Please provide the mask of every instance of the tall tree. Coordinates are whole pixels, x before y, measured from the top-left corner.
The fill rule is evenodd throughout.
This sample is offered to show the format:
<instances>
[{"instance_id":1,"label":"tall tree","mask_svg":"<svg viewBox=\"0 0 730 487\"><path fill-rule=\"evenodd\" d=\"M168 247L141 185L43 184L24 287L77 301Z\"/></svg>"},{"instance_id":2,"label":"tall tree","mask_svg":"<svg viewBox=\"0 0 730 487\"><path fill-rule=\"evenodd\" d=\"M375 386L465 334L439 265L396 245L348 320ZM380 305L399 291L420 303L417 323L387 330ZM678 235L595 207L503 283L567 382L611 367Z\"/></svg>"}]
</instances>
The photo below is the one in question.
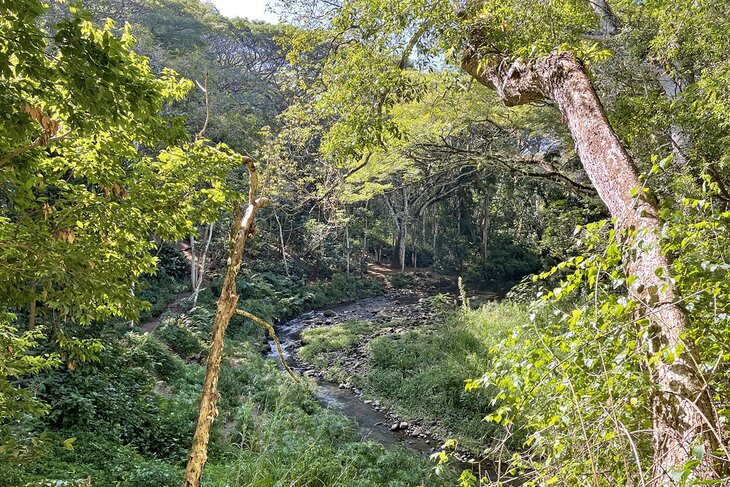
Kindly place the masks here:
<instances>
[{"instance_id":1,"label":"tall tree","mask_svg":"<svg viewBox=\"0 0 730 487\"><path fill-rule=\"evenodd\" d=\"M380 92L394 98L410 87L409 72L398 74L379 63L380 72L359 68L365 58L398 59L409 54L415 44L422 54L438 55L436 46L463 54L460 64L475 80L493 90L509 107L545 101L555 104L568 128L584 169L615 222L621 241L623 261L629 280L631 297L638 303L637 322L645 324L645 342L650 358L670 352L674 360L655 360L649 374L656 388L652 395L653 410L654 482L672 481L672 475L694 460L693 445L700 444L707 453L693 473L698 479L718 479L725 472L727 462L722 429L699 367L700 359L695 344L685 338L691 327L674 283L670 261L662 250L662 222L654 196L639 178L636 164L612 127L579 55L594 61L602 56L587 34L613 29L604 17L598 17L591 4L564 0L547 3L536 1L467 2L459 7L450 2L392 2L365 0L325 7L317 1L300 1L298 11L303 24L322 17L318 25L334 32L347 43L329 57L324 78L346 72L355 79L369 79L368 83L352 81L332 86L320 101L332 104L331 113L347 105L351 113L360 113L350 105L358 102L372 110ZM344 133L367 134L375 128L388 126L387 116L369 124L361 118L344 130L331 131L325 138ZM348 117L340 117L338 123L348 125ZM356 95L349 89L357 85ZM401 86L387 90L385 86Z\"/></svg>"},{"instance_id":2,"label":"tall tree","mask_svg":"<svg viewBox=\"0 0 730 487\"><path fill-rule=\"evenodd\" d=\"M61 345L74 340L64 336L63 322L87 323L116 316L135 318L143 304L133 293L133 287L143 274L155 272L157 260L153 253L160 240L177 240L190 232L194 223L215 220L227 199L233 194L226 178L232 167L227 147L213 149L200 142L191 142L178 119L163 117L163 109L183 98L192 84L169 69L155 75L147 59L134 52L135 39L127 28L119 37L111 21L97 29L83 12L60 2L54 6L67 9L56 26L39 22L47 7L35 0L19 0L0 4L0 108L7 116L0 121L0 269L0 300L5 308L23 312L16 327L32 330L40 324L54 326L50 338Z\"/></svg>"}]
</instances>

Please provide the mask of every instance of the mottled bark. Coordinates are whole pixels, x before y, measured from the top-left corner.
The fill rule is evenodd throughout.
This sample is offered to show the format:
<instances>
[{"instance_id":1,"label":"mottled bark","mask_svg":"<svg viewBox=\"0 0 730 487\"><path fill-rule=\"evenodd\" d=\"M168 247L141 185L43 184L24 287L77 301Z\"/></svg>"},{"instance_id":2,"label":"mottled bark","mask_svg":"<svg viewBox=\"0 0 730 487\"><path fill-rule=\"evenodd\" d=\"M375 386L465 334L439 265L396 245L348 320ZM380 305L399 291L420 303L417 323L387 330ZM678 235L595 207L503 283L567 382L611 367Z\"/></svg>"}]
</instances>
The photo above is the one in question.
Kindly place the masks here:
<instances>
[{"instance_id":1,"label":"mottled bark","mask_svg":"<svg viewBox=\"0 0 730 487\"><path fill-rule=\"evenodd\" d=\"M212 424L217 414L216 406L219 396L217 386L222 356L224 334L231 318L236 311L236 307L239 297L236 292L236 277L242 263L246 241L254 235L254 221L257 210L268 201L264 198L257 198L258 179L253 159L243 157L250 175L248 204L244 212L236 204L231 229L228 265L217 307L212 329L211 340L201 398L198 419L184 478L184 487L199 487L204 466L207 460L207 448Z\"/></svg>"},{"instance_id":2,"label":"mottled bark","mask_svg":"<svg viewBox=\"0 0 730 487\"><path fill-rule=\"evenodd\" d=\"M680 69L678 65L674 66L675 73L668 73L665 69L652 65L649 66L655 75L667 98L671 102L675 100L692 82L692 77L689 75L683 76L679 73ZM679 124L677 124L673 115L670 126L670 138L672 145L672 149L673 161L680 166L684 166L689 163L688 155L691 148L691 141L689 137Z\"/></svg>"},{"instance_id":3,"label":"mottled bark","mask_svg":"<svg viewBox=\"0 0 730 487\"><path fill-rule=\"evenodd\" d=\"M698 352L693 341L682 339L688 330L687 316L678 302L677 290L672 280L670 262L662 251L661 238L662 222L652 201L642 195L632 196L633 191L642 186L633 160L611 126L601 103L581 63L570 53L551 54L530 63L519 59L510 64L498 57L484 58L472 47L465 54L462 65L477 81L495 90L506 105L513 106L539 100L550 100L555 103L569 129L584 168L600 197L613 217L622 248L622 255L627 274L635 279L629 292L640 304L639 316L649 323L649 355L664 349L682 351L671 364L663 362L652 368L651 379L657 388L652 398L653 414L654 480L657 485L671 480L668 473L692 460L692 446L699 441L707 453L695 473L701 479L716 479L724 468L723 462L716 462L711 454L723 446L718 419L698 366Z\"/></svg>"}]
</instances>

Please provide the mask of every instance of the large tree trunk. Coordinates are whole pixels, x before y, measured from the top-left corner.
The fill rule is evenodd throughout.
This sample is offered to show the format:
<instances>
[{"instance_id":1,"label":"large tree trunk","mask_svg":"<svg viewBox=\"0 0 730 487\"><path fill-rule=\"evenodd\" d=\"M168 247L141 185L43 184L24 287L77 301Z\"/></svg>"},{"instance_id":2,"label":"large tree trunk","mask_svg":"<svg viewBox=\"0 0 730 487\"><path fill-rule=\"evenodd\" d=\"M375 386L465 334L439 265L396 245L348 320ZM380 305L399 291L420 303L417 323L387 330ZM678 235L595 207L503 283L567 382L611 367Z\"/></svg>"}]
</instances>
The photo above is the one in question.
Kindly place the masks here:
<instances>
[{"instance_id":1,"label":"large tree trunk","mask_svg":"<svg viewBox=\"0 0 730 487\"><path fill-rule=\"evenodd\" d=\"M676 99L693 81L693 77L691 73L684 70L676 62L672 67L673 74L669 73L666 68L647 61L646 65L655 76L662 89L670 102ZM622 23L611 7L607 0L589 0L592 7L601 23L601 30L597 34L600 39L604 40L621 33ZM680 166L684 166L689 162L687 157L691 144L690 138L672 116L670 127L670 138L672 146L673 161Z\"/></svg>"},{"instance_id":2,"label":"large tree trunk","mask_svg":"<svg viewBox=\"0 0 730 487\"><path fill-rule=\"evenodd\" d=\"M670 260L662 253L661 236L662 222L655 206L644 194L632 196L633 190L642 187L634 162L612 128L601 103L581 63L569 53L552 54L529 63L519 59L510 65L499 57L483 59L475 48L469 48L463 60L463 67L479 82L495 90L506 105L513 106L543 99L553 100L569 129L586 173L614 219L622 247L622 254L627 274L635 279L630 290L634 298L643 304L639 314L649 322L649 355L666 348L672 351L685 349L671 364L663 362L652 368L651 377L657 388L652 398L653 414L654 477L656 485L671 481L667 474L692 459L692 445L699 440L707 453L695 473L701 479L715 479L724 469L725 465L714 465L712 453L723 447L718 418L698 367L699 357L694 342L682 339L688 329L687 315L679 304L676 288L671 279Z\"/></svg>"},{"instance_id":3,"label":"large tree trunk","mask_svg":"<svg viewBox=\"0 0 730 487\"><path fill-rule=\"evenodd\" d=\"M224 335L230 319L236 311L236 307L239 297L236 292L236 277L242 263L246 241L254 235L254 220L257 209L268 201L264 198L256 198L258 179L253 160L247 157L243 157L250 174L249 189L249 201L245 212L241 213L240 206L236 205L231 230L228 266L219 299L213 324L211 340L201 398L198 419L184 478L184 487L199 487L204 466L207 460L207 448L212 424L217 414L216 404L219 397L217 387L223 348Z\"/></svg>"}]
</instances>

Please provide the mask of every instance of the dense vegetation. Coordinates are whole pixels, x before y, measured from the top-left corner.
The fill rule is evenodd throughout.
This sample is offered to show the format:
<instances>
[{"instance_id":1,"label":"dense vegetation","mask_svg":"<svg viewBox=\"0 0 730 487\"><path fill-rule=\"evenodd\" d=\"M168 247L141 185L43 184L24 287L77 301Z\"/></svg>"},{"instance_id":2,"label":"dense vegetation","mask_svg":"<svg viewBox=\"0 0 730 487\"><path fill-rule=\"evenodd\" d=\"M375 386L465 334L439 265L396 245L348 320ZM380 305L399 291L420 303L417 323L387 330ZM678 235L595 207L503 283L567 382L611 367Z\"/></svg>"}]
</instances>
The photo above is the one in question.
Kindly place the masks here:
<instances>
[{"instance_id":1,"label":"dense vegetation","mask_svg":"<svg viewBox=\"0 0 730 487\"><path fill-rule=\"evenodd\" d=\"M730 233L730 21L725 0L550 0L402 0L278 0L271 5L283 21L277 25L221 16L213 4L194 0L115 0L81 1L0 0L0 371L0 486L62 485L162 486L201 485L495 485L515 479L523 485L730 485L730 262L727 250ZM354 391L353 399L387 409L394 435L433 436L433 457L361 438L354 421L319 400L314 375ZM290 376L268 357L267 329L303 313L382 294L392 297L392 309L367 309L354 320L334 310L311 315L292 356L308 373Z\"/></svg>"}]
</instances>

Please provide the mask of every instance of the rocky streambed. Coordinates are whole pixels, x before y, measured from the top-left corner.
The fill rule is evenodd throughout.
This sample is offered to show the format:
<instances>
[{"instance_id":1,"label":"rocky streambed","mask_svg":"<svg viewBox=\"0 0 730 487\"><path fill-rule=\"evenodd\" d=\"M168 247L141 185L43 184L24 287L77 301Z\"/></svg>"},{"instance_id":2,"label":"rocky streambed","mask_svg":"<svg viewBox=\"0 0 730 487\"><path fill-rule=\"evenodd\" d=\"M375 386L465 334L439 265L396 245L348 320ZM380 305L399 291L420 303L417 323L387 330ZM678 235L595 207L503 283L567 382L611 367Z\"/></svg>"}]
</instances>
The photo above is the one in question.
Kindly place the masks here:
<instances>
[{"instance_id":1,"label":"rocky streambed","mask_svg":"<svg viewBox=\"0 0 730 487\"><path fill-rule=\"evenodd\" d=\"M451 432L445 429L435 421L425 422L418 419L401 417L388 406L373 398L367 398L357 386L345 378L367 375L368 345L371 340L381 335L401 334L410 329L421 326L435 319L435 314L425 294L414 291L399 291L321 310L308 312L276 327L286 362L299 373L314 380L318 384L317 395L322 403L341 412L354 420L363 439L370 439L386 445L401 445L407 449L427 456L440 449L444 438L451 437ZM323 353L317 357L318 367L300 360L298 353L302 347L302 333L309 329L339 325L354 321L372 323L371 327L352 345L333 352ZM480 460L469 452L457 450L455 456L462 469L469 469L485 477L493 470L491 462ZM337 377L333 377L328 368L335 360L337 364ZM276 350L273 346L268 355L273 359L280 360Z\"/></svg>"}]
</instances>

